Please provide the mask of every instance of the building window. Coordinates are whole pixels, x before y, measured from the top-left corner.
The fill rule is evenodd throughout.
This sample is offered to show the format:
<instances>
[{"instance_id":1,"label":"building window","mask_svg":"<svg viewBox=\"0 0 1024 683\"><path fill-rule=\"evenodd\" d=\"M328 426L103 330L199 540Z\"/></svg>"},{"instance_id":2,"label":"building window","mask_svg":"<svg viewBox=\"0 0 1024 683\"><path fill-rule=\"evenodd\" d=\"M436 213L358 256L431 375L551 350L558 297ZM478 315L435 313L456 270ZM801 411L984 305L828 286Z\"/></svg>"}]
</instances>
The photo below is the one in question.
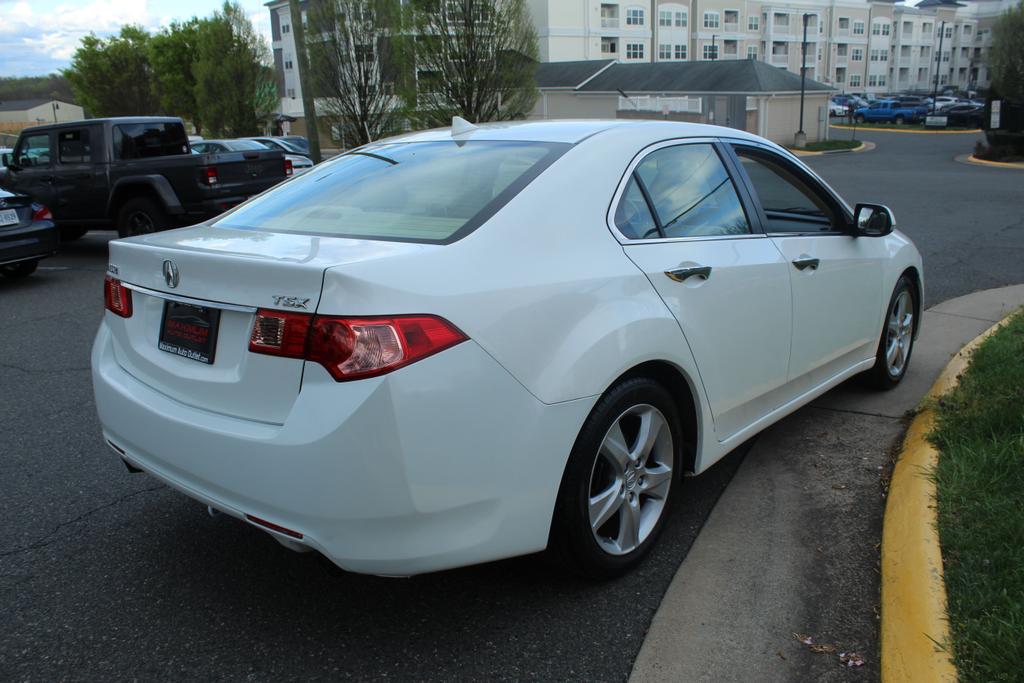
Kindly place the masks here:
<instances>
[{"instance_id":1,"label":"building window","mask_svg":"<svg viewBox=\"0 0 1024 683\"><path fill-rule=\"evenodd\" d=\"M904 21L902 24L902 31L904 36L912 36L913 32L913 22Z\"/></svg>"},{"instance_id":2,"label":"building window","mask_svg":"<svg viewBox=\"0 0 1024 683\"><path fill-rule=\"evenodd\" d=\"M888 23L878 22L874 22L872 28L872 35L881 35L886 36L890 35L890 26Z\"/></svg>"},{"instance_id":3,"label":"building window","mask_svg":"<svg viewBox=\"0 0 1024 683\"><path fill-rule=\"evenodd\" d=\"M705 12L703 16L703 24L704 28L712 28L716 29L720 27L720 15L716 12Z\"/></svg>"},{"instance_id":4,"label":"building window","mask_svg":"<svg viewBox=\"0 0 1024 683\"><path fill-rule=\"evenodd\" d=\"M872 74L868 76L868 86L871 87L875 87L879 84L877 82L878 78L876 75Z\"/></svg>"},{"instance_id":5,"label":"building window","mask_svg":"<svg viewBox=\"0 0 1024 683\"><path fill-rule=\"evenodd\" d=\"M760 17L753 15L748 17L748 31L752 31L756 32L759 31L759 27Z\"/></svg>"},{"instance_id":6,"label":"building window","mask_svg":"<svg viewBox=\"0 0 1024 683\"><path fill-rule=\"evenodd\" d=\"M644 10L641 8L627 8L626 13L626 26L644 26Z\"/></svg>"},{"instance_id":7,"label":"building window","mask_svg":"<svg viewBox=\"0 0 1024 683\"><path fill-rule=\"evenodd\" d=\"M953 26L949 26L945 28L945 39L952 39L953 35Z\"/></svg>"},{"instance_id":8,"label":"building window","mask_svg":"<svg viewBox=\"0 0 1024 683\"><path fill-rule=\"evenodd\" d=\"M789 27L789 15L784 13L774 13L774 25L777 27Z\"/></svg>"},{"instance_id":9,"label":"building window","mask_svg":"<svg viewBox=\"0 0 1024 683\"><path fill-rule=\"evenodd\" d=\"M922 35L930 35L933 30L933 24L929 22L922 23Z\"/></svg>"},{"instance_id":10,"label":"building window","mask_svg":"<svg viewBox=\"0 0 1024 683\"><path fill-rule=\"evenodd\" d=\"M674 47L674 55L675 59L680 60L687 60L687 46L684 44L675 44Z\"/></svg>"},{"instance_id":11,"label":"building window","mask_svg":"<svg viewBox=\"0 0 1024 683\"><path fill-rule=\"evenodd\" d=\"M601 49L602 54L609 55L615 55L617 52L617 41L613 38L602 38Z\"/></svg>"},{"instance_id":12,"label":"building window","mask_svg":"<svg viewBox=\"0 0 1024 683\"><path fill-rule=\"evenodd\" d=\"M284 69L287 70L291 70L293 67L293 62L289 59L284 61Z\"/></svg>"},{"instance_id":13,"label":"building window","mask_svg":"<svg viewBox=\"0 0 1024 683\"><path fill-rule=\"evenodd\" d=\"M714 60L718 59L719 45L703 45L703 58L706 60Z\"/></svg>"},{"instance_id":14,"label":"building window","mask_svg":"<svg viewBox=\"0 0 1024 683\"><path fill-rule=\"evenodd\" d=\"M294 88L287 88L286 93L287 97L294 98L296 97L296 92Z\"/></svg>"},{"instance_id":15,"label":"building window","mask_svg":"<svg viewBox=\"0 0 1024 683\"><path fill-rule=\"evenodd\" d=\"M848 30L850 26L850 18L846 17L838 17L838 30Z\"/></svg>"},{"instance_id":16,"label":"building window","mask_svg":"<svg viewBox=\"0 0 1024 683\"><path fill-rule=\"evenodd\" d=\"M683 11L678 11L674 13L674 21L676 27L687 27L688 23L688 16L687 12Z\"/></svg>"},{"instance_id":17,"label":"building window","mask_svg":"<svg viewBox=\"0 0 1024 683\"><path fill-rule=\"evenodd\" d=\"M644 59L644 43L627 43L626 48L626 59Z\"/></svg>"},{"instance_id":18,"label":"building window","mask_svg":"<svg viewBox=\"0 0 1024 683\"><path fill-rule=\"evenodd\" d=\"M878 86L882 87L886 86L887 77L884 75L879 75L878 78Z\"/></svg>"},{"instance_id":19,"label":"building window","mask_svg":"<svg viewBox=\"0 0 1024 683\"><path fill-rule=\"evenodd\" d=\"M887 61L888 59L888 50L884 49L872 49L870 52L870 62Z\"/></svg>"},{"instance_id":20,"label":"building window","mask_svg":"<svg viewBox=\"0 0 1024 683\"><path fill-rule=\"evenodd\" d=\"M619 22L618 5L601 4L601 24L602 28L619 28Z\"/></svg>"},{"instance_id":21,"label":"building window","mask_svg":"<svg viewBox=\"0 0 1024 683\"><path fill-rule=\"evenodd\" d=\"M747 58L757 60L757 46L747 46Z\"/></svg>"},{"instance_id":22,"label":"building window","mask_svg":"<svg viewBox=\"0 0 1024 683\"><path fill-rule=\"evenodd\" d=\"M853 35L864 35L865 31L865 23L861 21L854 21L853 24L853 29L852 31Z\"/></svg>"},{"instance_id":23,"label":"building window","mask_svg":"<svg viewBox=\"0 0 1024 683\"><path fill-rule=\"evenodd\" d=\"M668 60L672 58L672 48L671 44L659 44L659 59L664 60Z\"/></svg>"},{"instance_id":24,"label":"building window","mask_svg":"<svg viewBox=\"0 0 1024 683\"><path fill-rule=\"evenodd\" d=\"M942 57L942 62L947 63L950 61L950 53L948 52L943 52Z\"/></svg>"},{"instance_id":25,"label":"building window","mask_svg":"<svg viewBox=\"0 0 1024 683\"><path fill-rule=\"evenodd\" d=\"M848 54L848 45L844 43L839 43L841 44L837 44L837 57L846 57Z\"/></svg>"},{"instance_id":26,"label":"building window","mask_svg":"<svg viewBox=\"0 0 1024 683\"><path fill-rule=\"evenodd\" d=\"M281 32L282 34L286 34L290 32L290 24L283 24L281 27Z\"/></svg>"},{"instance_id":27,"label":"building window","mask_svg":"<svg viewBox=\"0 0 1024 683\"><path fill-rule=\"evenodd\" d=\"M861 78L860 74L851 74L849 77L849 86L854 87L859 87L861 84Z\"/></svg>"},{"instance_id":28,"label":"building window","mask_svg":"<svg viewBox=\"0 0 1024 683\"><path fill-rule=\"evenodd\" d=\"M666 27L670 27L672 24L672 12L663 10L659 12L659 26Z\"/></svg>"},{"instance_id":29,"label":"building window","mask_svg":"<svg viewBox=\"0 0 1024 683\"><path fill-rule=\"evenodd\" d=\"M963 32L964 36L971 35L972 31L972 27L969 25L964 25L963 28Z\"/></svg>"},{"instance_id":30,"label":"building window","mask_svg":"<svg viewBox=\"0 0 1024 683\"><path fill-rule=\"evenodd\" d=\"M863 61L863 48L853 48L851 51L851 61Z\"/></svg>"}]
</instances>

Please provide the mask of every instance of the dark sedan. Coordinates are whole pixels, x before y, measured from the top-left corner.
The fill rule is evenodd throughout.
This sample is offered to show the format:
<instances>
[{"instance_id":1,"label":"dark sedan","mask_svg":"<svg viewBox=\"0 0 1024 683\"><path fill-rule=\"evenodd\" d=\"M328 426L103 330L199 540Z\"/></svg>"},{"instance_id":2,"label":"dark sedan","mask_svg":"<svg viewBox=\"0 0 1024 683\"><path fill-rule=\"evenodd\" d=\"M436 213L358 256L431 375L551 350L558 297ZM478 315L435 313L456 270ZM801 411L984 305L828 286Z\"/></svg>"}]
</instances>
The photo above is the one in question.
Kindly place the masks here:
<instances>
[{"instance_id":1,"label":"dark sedan","mask_svg":"<svg viewBox=\"0 0 1024 683\"><path fill-rule=\"evenodd\" d=\"M59 234L48 208L32 201L28 196L12 193L0 187L0 275L9 279L26 277L35 271L40 260L55 253L59 245Z\"/></svg>"},{"instance_id":2,"label":"dark sedan","mask_svg":"<svg viewBox=\"0 0 1024 683\"><path fill-rule=\"evenodd\" d=\"M971 104L958 104L950 107L941 113L947 117L947 126L952 127L978 128L982 127L984 116L984 106L980 106Z\"/></svg>"}]
</instances>

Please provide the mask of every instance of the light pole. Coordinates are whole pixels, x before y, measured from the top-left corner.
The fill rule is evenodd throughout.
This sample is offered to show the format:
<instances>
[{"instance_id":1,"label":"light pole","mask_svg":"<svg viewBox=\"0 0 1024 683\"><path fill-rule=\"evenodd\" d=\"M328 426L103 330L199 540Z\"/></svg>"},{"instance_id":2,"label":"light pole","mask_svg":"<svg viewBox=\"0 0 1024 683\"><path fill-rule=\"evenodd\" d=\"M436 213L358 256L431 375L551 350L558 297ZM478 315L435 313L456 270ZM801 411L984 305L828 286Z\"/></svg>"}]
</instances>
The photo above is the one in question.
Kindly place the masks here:
<instances>
[{"instance_id":1,"label":"light pole","mask_svg":"<svg viewBox=\"0 0 1024 683\"><path fill-rule=\"evenodd\" d=\"M804 111L806 68L807 44L807 35L808 23L811 13L804 13L802 17L803 21L802 55L801 70L801 89L800 100L799 129L794 138L794 146L801 149L806 146L806 135L804 129Z\"/></svg>"},{"instance_id":2,"label":"light pole","mask_svg":"<svg viewBox=\"0 0 1024 683\"><path fill-rule=\"evenodd\" d=\"M717 48L716 44L717 34L712 34L712 41L711 60L717 60Z\"/></svg>"},{"instance_id":3,"label":"light pole","mask_svg":"<svg viewBox=\"0 0 1024 683\"><path fill-rule=\"evenodd\" d=\"M936 110L936 104L937 90L939 82L939 71L941 64L943 41L945 30L945 21L942 21L940 28L940 39L938 49L936 56L936 72L934 80L934 85L932 99L932 115L934 115Z\"/></svg>"}]
</instances>

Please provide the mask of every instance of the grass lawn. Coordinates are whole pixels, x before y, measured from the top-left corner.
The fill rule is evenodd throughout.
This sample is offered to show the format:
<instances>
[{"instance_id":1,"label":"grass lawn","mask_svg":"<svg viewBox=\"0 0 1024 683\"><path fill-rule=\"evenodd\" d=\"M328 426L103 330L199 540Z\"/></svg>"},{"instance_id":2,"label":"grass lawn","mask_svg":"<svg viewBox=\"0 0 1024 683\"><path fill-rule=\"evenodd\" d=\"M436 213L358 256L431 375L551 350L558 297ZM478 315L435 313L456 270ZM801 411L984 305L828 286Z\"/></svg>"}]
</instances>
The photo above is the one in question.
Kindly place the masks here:
<instances>
[{"instance_id":1,"label":"grass lawn","mask_svg":"<svg viewBox=\"0 0 1024 683\"><path fill-rule=\"evenodd\" d=\"M930 438L941 453L936 473L939 530L945 573L954 658L962 681L1019 681L1024 679L1024 313L1018 313L1012 321L978 347L958 387L938 403L936 428Z\"/></svg>"},{"instance_id":2,"label":"grass lawn","mask_svg":"<svg viewBox=\"0 0 1024 683\"><path fill-rule=\"evenodd\" d=\"M837 140L833 139L809 143L805 146L804 151L826 151L854 149L860 147L862 143L861 141L845 140Z\"/></svg>"},{"instance_id":3,"label":"grass lawn","mask_svg":"<svg viewBox=\"0 0 1024 683\"><path fill-rule=\"evenodd\" d=\"M845 122L839 123L830 123L831 127L846 129L852 129L854 128L868 130L877 129L900 130L916 130L955 131L978 130L974 128L955 127L939 128L928 128L923 123L914 124L872 123L850 124Z\"/></svg>"}]
</instances>

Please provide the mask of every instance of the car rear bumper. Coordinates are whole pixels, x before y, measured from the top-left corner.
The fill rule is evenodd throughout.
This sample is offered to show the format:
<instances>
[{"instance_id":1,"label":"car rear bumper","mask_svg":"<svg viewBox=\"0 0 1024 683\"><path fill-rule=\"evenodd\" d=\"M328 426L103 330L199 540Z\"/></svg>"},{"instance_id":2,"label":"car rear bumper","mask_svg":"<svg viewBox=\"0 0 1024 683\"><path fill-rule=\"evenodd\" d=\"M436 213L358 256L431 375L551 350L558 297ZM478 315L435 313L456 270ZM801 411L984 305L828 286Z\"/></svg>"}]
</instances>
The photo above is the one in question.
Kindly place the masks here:
<instances>
[{"instance_id":1,"label":"car rear bumper","mask_svg":"<svg viewBox=\"0 0 1024 683\"><path fill-rule=\"evenodd\" d=\"M472 340L383 377L336 384L319 365L307 363L302 388L284 424L275 425L234 418L191 407L159 393L121 369L105 322L97 336L92 356L95 399L105 438L132 464L207 505L253 524L249 515L301 534L301 539L257 525L287 545L300 544L319 551L346 570L385 575L411 575L534 552L545 548L556 495L569 451L594 398L547 405L538 401Z\"/></svg>"},{"instance_id":2,"label":"car rear bumper","mask_svg":"<svg viewBox=\"0 0 1024 683\"><path fill-rule=\"evenodd\" d=\"M25 227L12 227L0 228L0 265L41 258L55 254L59 247L59 232L52 222L35 222Z\"/></svg>"}]
</instances>

